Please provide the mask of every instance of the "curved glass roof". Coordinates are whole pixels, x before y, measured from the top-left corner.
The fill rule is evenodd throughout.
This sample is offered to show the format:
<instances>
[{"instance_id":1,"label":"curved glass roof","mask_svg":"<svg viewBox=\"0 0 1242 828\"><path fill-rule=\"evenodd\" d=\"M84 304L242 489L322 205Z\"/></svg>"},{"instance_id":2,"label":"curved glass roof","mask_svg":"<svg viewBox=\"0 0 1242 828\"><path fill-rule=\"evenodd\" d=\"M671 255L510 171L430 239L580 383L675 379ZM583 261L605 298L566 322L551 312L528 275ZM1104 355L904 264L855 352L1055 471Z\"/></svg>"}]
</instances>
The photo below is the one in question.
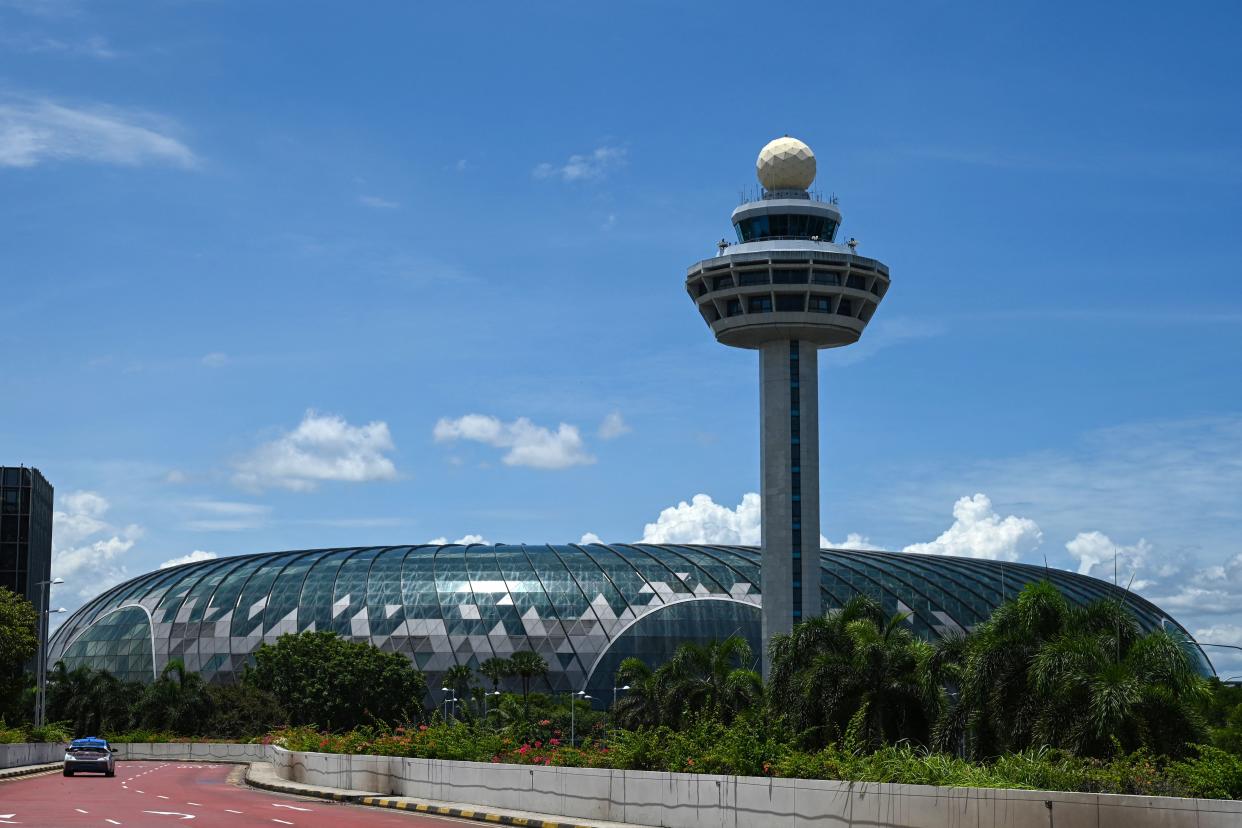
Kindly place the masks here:
<instances>
[{"instance_id":1,"label":"curved glass roof","mask_svg":"<svg viewBox=\"0 0 1242 828\"><path fill-rule=\"evenodd\" d=\"M49 661L107 669L127 679L148 680L174 658L214 682L235 681L254 649L286 632L328 630L408 656L436 688L439 674L458 663L476 667L488 658L530 649L542 654L550 665L547 689L559 692L591 686L597 699L611 687L611 671L623 656L636 655L657 664L682 640L713 640L737 633L758 642L760 594L760 552L754 547L697 545L593 544L585 545L432 545L325 549L245 555L188 564L143 575L108 590L75 612L52 636ZM928 640L975 626L1026 584L1046 578L1079 604L1114 595L1127 602L1144 630L1165 627L1191 638L1171 617L1141 597L1089 576L1023 564L918 554L822 549L820 587L825 610L835 609L860 591L877 599L888 613L906 612L911 629ZM1203 673L1212 674L1207 660L1196 646L1193 653Z\"/></svg>"}]
</instances>

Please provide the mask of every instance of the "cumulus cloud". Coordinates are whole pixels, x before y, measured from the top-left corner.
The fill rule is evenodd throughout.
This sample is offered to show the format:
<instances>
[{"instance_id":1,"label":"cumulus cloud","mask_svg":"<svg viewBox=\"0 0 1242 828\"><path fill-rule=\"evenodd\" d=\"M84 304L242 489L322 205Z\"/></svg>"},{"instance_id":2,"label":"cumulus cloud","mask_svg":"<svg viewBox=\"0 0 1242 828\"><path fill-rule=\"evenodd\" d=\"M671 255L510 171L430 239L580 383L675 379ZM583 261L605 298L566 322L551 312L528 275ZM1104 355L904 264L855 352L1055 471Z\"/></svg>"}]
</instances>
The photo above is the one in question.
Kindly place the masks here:
<instances>
[{"instance_id":1,"label":"cumulus cloud","mask_svg":"<svg viewBox=\"0 0 1242 828\"><path fill-rule=\"evenodd\" d=\"M227 364L229 360L227 354L220 352L214 352L204 355L201 359L201 364L207 367L215 368L222 367Z\"/></svg>"},{"instance_id":2,"label":"cumulus cloud","mask_svg":"<svg viewBox=\"0 0 1242 828\"><path fill-rule=\"evenodd\" d=\"M1120 585L1140 589L1150 585L1151 580L1135 580L1134 574L1152 564L1153 546L1141 537L1134 545L1120 545L1098 530L1079 533L1064 546L1079 563L1077 572L1111 581L1116 570ZM1158 575L1172 574L1172 569L1157 567L1151 571Z\"/></svg>"},{"instance_id":3,"label":"cumulus cloud","mask_svg":"<svg viewBox=\"0 0 1242 828\"><path fill-rule=\"evenodd\" d=\"M358 482L395 479L397 470L387 454L395 449L387 424L376 420L363 426L352 426L339 416L318 414L309 409L297 428L260 447L236 463L235 485L254 491L270 488L282 488L294 491L310 491L323 481Z\"/></svg>"},{"instance_id":4,"label":"cumulus cloud","mask_svg":"<svg viewBox=\"0 0 1242 828\"><path fill-rule=\"evenodd\" d=\"M558 178L564 181L569 182L604 178L611 170L625 163L626 149L618 147L603 145L589 153L571 155L564 164L556 164L545 162L536 166L532 173L537 179Z\"/></svg>"},{"instance_id":5,"label":"cumulus cloud","mask_svg":"<svg viewBox=\"0 0 1242 828\"><path fill-rule=\"evenodd\" d=\"M696 494L689 503L684 501L661 511L655 523L645 524L642 543L694 543L760 545L760 531L761 500L759 494L751 492L744 495L741 502L734 509L715 503L708 494Z\"/></svg>"},{"instance_id":6,"label":"cumulus cloud","mask_svg":"<svg viewBox=\"0 0 1242 828\"><path fill-rule=\"evenodd\" d=\"M123 111L113 108L76 108L45 100L19 100L0 101L0 167L31 167L45 162L75 160L126 166L165 164L189 168L196 164L197 159L189 147L170 135L168 125L148 115Z\"/></svg>"},{"instance_id":7,"label":"cumulus cloud","mask_svg":"<svg viewBox=\"0 0 1242 828\"><path fill-rule=\"evenodd\" d=\"M495 417L479 414L468 414L456 419L442 418L436 424L433 432L436 442L468 440L508 450L501 460L508 465L547 469L561 469L594 463L596 459L586 452L579 430L576 426L560 423L556 431L535 424L523 416L507 424Z\"/></svg>"},{"instance_id":8,"label":"cumulus cloud","mask_svg":"<svg viewBox=\"0 0 1242 828\"><path fill-rule=\"evenodd\" d=\"M66 587L80 598L88 598L124 580L128 575L124 559L142 534L142 528L136 524L118 528L106 522L105 517L110 508L108 500L96 492L78 490L60 499L63 509L53 512L53 530L52 576L65 579Z\"/></svg>"},{"instance_id":9,"label":"cumulus cloud","mask_svg":"<svg viewBox=\"0 0 1242 828\"><path fill-rule=\"evenodd\" d=\"M489 544L490 542L480 534L468 534L450 542L445 535L427 541L428 544L435 545L445 545L450 543L457 544Z\"/></svg>"},{"instance_id":10,"label":"cumulus cloud","mask_svg":"<svg viewBox=\"0 0 1242 828\"><path fill-rule=\"evenodd\" d=\"M184 564L215 559L218 557L216 553L208 551L198 550L194 550L189 554L164 561L159 565L159 569L166 569Z\"/></svg>"},{"instance_id":11,"label":"cumulus cloud","mask_svg":"<svg viewBox=\"0 0 1242 828\"><path fill-rule=\"evenodd\" d=\"M598 434L601 439L610 440L620 437L632 431L632 429L625 421L620 411L613 411L606 416L599 427Z\"/></svg>"},{"instance_id":12,"label":"cumulus cloud","mask_svg":"<svg viewBox=\"0 0 1242 828\"><path fill-rule=\"evenodd\" d=\"M592 532L588 532L583 534L579 542L581 544L593 544L602 543L601 538L596 534Z\"/></svg>"},{"instance_id":13,"label":"cumulus cloud","mask_svg":"<svg viewBox=\"0 0 1242 828\"><path fill-rule=\"evenodd\" d=\"M1010 561L1016 561L1024 554L1034 550L1042 540L1042 534L1037 524L1032 520L1011 515L1003 518L993 510L992 501L984 494L978 493L973 496L963 496L953 506L954 523L934 541L909 545L902 551Z\"/></svg>"}]
</instances>

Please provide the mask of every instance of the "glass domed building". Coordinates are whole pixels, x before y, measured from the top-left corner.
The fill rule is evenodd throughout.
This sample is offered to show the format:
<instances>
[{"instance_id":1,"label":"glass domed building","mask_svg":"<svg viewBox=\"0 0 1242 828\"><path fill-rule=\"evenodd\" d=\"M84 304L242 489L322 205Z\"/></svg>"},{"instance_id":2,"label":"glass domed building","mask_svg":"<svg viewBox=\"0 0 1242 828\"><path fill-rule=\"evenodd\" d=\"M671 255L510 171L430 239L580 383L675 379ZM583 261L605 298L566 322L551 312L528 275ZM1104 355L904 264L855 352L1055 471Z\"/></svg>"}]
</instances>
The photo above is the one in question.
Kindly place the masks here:
<instances>
[{"instance_id":1,"label":"glass domed building","mask_svg":"<svg viewBox=\"0 0 1242 828\"><path fill-rule=\"evenodd\" d=\"M758 650L760 631L760 553L755 547L627 544L589 545L432 545L328 549L255 554L191 563L143 575L106 591L70 616L50 641L49 663L107 669L125 680L150 681L173 658L217 683L234 682L257 647L285 633L326 630L408 656L437 689L443 672L457 663L477 667L485 659L530 649L543 655L550 667L545 690L560 692L584 688L599 701L610 700L616 666L629 655L660 664L685 640L710 641L741 633ZM888 613L904 612L913 631L928 639L973 627L1026 584L1047 578L1075 603L1116 596L1127 603L1144 630L1165 627L1185 637L1203 673L1211 675L1211 665L1181 626L1156 606L1138 596L1092 577L1016 563L889 552L820 550L821 603L829 612L860 592L876 598Z\"/></svg>"}]
</instances>

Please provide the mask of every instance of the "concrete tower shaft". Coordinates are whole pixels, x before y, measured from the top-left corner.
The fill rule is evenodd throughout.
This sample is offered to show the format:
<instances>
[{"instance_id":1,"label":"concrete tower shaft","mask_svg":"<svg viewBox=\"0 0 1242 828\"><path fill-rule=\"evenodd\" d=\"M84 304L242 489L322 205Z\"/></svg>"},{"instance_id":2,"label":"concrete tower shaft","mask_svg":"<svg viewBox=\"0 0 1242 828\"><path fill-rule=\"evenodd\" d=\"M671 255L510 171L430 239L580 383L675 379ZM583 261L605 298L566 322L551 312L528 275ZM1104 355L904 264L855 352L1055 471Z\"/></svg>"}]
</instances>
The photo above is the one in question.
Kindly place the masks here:
<instances>
[{"instance_id":1,"label":"concrete tower shaft","mask_svg":"<svg viewBox=\"0 0 1242 828\"><path fill-rule=\"evenodd\" d=\"M785 136L767 144L760 154L755 168L763 189L759 199L741 204L732 213L737 242L720 241L718 255L689 267L684 287L720 343L760 351L760 423L763 583L763 640L765 648L772 634L788 632L802 618L821 614L818 561L820 531L818 409L818 349L848 345L858 340L890 286L888 269L881 261L857 255L855 240L839 245L836 240L842 217L835 200L815 199L808 190L817 171L813 152L803 142Z\"/></svg>"}]
</instances>

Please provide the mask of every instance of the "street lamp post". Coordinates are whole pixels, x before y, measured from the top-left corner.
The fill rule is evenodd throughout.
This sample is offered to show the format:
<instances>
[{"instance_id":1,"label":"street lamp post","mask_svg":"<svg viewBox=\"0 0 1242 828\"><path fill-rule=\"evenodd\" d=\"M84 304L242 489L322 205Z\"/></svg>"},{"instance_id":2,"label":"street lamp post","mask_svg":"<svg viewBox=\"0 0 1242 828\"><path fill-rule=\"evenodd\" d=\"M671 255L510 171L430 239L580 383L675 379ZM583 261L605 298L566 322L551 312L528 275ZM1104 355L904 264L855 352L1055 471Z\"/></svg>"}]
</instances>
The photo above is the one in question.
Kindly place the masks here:
<instances>
[{"instance_id":1,"label":"street lamp post","mask_svg":"<svg viewBox=\"0 0 1242 828\"><path fill-rule=\"evenodd\" d=\"M588 701L592 699L592 696L586 694L585 690L581 690L570 696L571 720L571 747L576 746L575 731L576 719L575 715L576 709L576 696Z\"/></svg>"},{"instance_id":2,"label":"street lamp post","mask_svg":"<svg viewBox=\"0 0 1242 828\"><path fill-rule=\"evenodd\" d=\"M443 715L447 723L449 712L449 705L451 701L454 706L454 712L457 699L452 688L446 687L442 687L441 690L446 694L443 703Z\"/></svg>"},{"instance_id":3,"label":"street lamp post","mask_svg":"<svg viewBox=\"0 0 1242 828\"><path fill-rule=\"evenodd\" d=\"M484 717L485 721L488 720L490 713L490 704L489 697L498 697L502 695L499 689L491 692L486 692L484 695L485 708Z\"/></svg>"},{"instance_id":4,"label":"street lamp post","mask_svg":"<svg viewBox=\"0 0 1242 828\"><path fill-rule=\"evenodd\" d=\"M615 708L617 701L617 695L618 691L628 691L631 689L630 685L626 685L618 687L614 686L612 689L613 693L613 708Z\"/></svg>"},{"instance_id":5,"label":"street lamp post","mask_svg":"<svg viewBox=\"0 0 1242 828\"><path fill-rule=\"evenodd\" d=\"M52 611L48 609L51 586L63 584L63 578L54 578L49 580L37 582L40 590L38 621L38 651L36 667L36 689L35 724L40 727L45 725L47 637L48 617ZM60 608L55 611L61 613L66 612L65 608Z\"/></svg>"}]
</instances>

